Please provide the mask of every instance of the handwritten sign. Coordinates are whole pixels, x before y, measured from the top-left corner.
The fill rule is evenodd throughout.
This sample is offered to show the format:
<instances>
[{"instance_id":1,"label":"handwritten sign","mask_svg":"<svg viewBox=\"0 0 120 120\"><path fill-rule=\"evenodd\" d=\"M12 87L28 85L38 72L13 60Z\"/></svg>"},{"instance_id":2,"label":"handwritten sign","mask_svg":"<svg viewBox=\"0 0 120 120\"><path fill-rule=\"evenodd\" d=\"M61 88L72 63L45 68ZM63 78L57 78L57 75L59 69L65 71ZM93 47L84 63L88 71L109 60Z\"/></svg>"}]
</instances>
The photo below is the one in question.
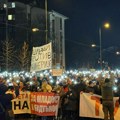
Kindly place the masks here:
<instances>
[{"instance_id":1,"label":"handwritten sign","mask_svg":"<svg viewBox=\"0 0 120 120\"><path fill-rule=\"evenodd\" d=\"M50 69L52 65L52 44L50 43L43 46L39 47L33 47L32 55L31 64L31 72L34 71L39 71L47 69Z\"/></svg>"},{"instance_id":2,"label":"handwritten sign","mask_svg":"<svg viewBox=\"0 0 120 120\"><path fill-rule=\"evenodd\" d=\"M63 74L63 70L61 69L52 69L52 76L61 76Z\"/></svg>"}]
</instances>

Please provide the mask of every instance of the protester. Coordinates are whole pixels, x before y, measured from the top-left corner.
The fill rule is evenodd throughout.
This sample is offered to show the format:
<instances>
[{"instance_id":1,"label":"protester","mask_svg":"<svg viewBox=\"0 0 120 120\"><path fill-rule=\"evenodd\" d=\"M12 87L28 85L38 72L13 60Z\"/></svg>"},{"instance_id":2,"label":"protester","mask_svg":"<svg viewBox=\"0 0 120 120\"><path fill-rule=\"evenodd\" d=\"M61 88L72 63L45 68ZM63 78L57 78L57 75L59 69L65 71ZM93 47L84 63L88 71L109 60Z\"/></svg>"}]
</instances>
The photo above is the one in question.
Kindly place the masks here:
<instances>
[{"instance_id":1,"label":"protester","mask_svg":"<svg viewBox=\"0 0 120 120\"><path fill-rule=\"evenodd\" d=\"M110 83L111 85L111 89L112 89L113 83L111 84L111 81L112 77L110 78L110 82L107 82L109 78L108 79L109 75L107 71L106 73L102 74L102 77L105 79L99 79L99 76L97 79L97 75L88 73L83 73L75 75L75 72L74 74L70 73L70 76L66 77L62 79L58 77L57 82L53 79L51 77L41 76L41 84L38 83L38 80L36 76L32 77L28 79L28 76L27 78L21 77L24 79L14 79L10 82L13 84L17 83L19 87L19 92L16 91L16 89L15 85L11 86L6 86L7 88L4 93L4 95L12 95L10 101L14 98L20 93L18 92L23 93L27 91L25 90L32 92L44 92L48 94L52 92L60 96L59 106L58 113L58 117L56 117L60 120L74 120L72 119L79 120L77 119L84 120L92 120L96 118L88 118L86 114L86 117L79 117L80 109L80 95L84 92L90 93L91 95L89 96L93 96L93 94L101 95L102 93L102 98L103 110L105 115L103 116L106 116L106 112L105 109L109 106L105 106L108 105L108 104L113 106L113 100L104 98L104 96L108 96L109 95L104 95L106 90L104 90L107 85L108 88L107 84ZM48 120L52 119L51 120L55 119L55 117L45 116L41 116L29 114L24 113L26 114L19 114L20 117L16 117L15 119L21 118L22 120L27 118L36 117L33 119ZM115 93L117 97L120 97L120 92L119 94L120 88L119 79L118 82L117 81L116 86L118 86L118 89L116 89ZM8 111L8 106L11 108L11 103L6 107ZM5 85L4 81L3 80L2 84L4 83L4 85ZM39 88L39 90L37 89L35 88ZM1 97L0 95L0 99L2 99ZM2 108L1 106L0 104L0 108ZM112 107L109 108L112 109ZM3 111L5 111L4 108ZM109 114L113 115L110 113L109 113ZM17 82L20 81L19 83ZM0 89L2 88L1 86ZM113 107L113 109L112 112L114 109ZM110 119L113 120L115 119ZM111 101L111 105L110 103Z\"/></svg>"},{"instance_id":2,"label":"protester","mask_svg":"<svg viewBox=\"0 0 120 120\"><path fill-rule=\"evenodd\" d=\"M110 115L110 120L114 120L114 107L113 96L113 92L112 85L113 87L112 81L113 83L113 77L111 73L110 74L110 80L109 78L105 78L104 82L102 81L100 85L101 85L101 91L102 97L102 101L104 116L104 120L108 120Z\"/></svg>"},{"instance_id":3,"label":"protester","mask_svg":"<svg viewBox=\"0 0 120 120\"><path fill-rule=\"evenodd\" d=\"M41 88L43 92L51 92L52 91L52 87L47 81L43 81L42 83L42 87Z\"/></svg>"},{"instance_id":4,"label":"protester","mask_svg":"<svg viewBox=\"0 0 120 120\"><path fill-rule=\"evenodd\" d=\"M77 78L78 84L77 83L74 87L77 97L76 95L77 104L76 102L77 108L77 113L76 111L77 117L79 120L79 116L80 108L79 110L80 104L80 93L81 93L85 92L86 86L85 82L83 81L83 77L79 77ZM80 117L80 120L84 120L84 118Z\"/></svg>"},{"instance_id":5,"label":"protester","mask_svg":"<svg viewBox=\"0 0 120 120\"><path fill-rule=\"evenodd\" d=\"M95 91L94 87L95 85L94 81L90 80L92 81L89 81L89 84L86 88L85 92L92 94L96 93L95 92Z\"/></svg>"},{"instance_id":6,"label":"protester","mask_svg":"<svg viewBox=\"0 0 120 120\"><path fill-rule=\"evenodd\" d=\"M25 87L24 83L20 81L19 85L19 89L20 93L21 91L25 91Z\"/></svg>"},{"instance_id":7,"label":"protester","mask_svg":"<svg viewBox=\"0 0 120 120\"><path fill-rule=\"evenodd\" d=\"M69 90L63 97L62 105L63 115L63 119L68 120L74 120L72 119L78 120L77 111L78 113L77 108L78 107L77 100L77 94L74 88L74 86L69 86Z\"/></svg>"},{"instance_id":8,"label":"protester","mask_svg":"<svg viewBox=\"0 0 120 120\"><path fill-rule=\"evenodd\" d=\"M17 84L13 82L13 84L12 82L13 86L8 86L10 87L6 86L5 82L1 77L0 79L0 118L2 118L2 120L10 120L12 115L11 109L12 110L11 100L15 98L18 94L18 93L19 93L17 88ZM16 92L17 94L15 94Z\"/></svg>"}]
</instances>

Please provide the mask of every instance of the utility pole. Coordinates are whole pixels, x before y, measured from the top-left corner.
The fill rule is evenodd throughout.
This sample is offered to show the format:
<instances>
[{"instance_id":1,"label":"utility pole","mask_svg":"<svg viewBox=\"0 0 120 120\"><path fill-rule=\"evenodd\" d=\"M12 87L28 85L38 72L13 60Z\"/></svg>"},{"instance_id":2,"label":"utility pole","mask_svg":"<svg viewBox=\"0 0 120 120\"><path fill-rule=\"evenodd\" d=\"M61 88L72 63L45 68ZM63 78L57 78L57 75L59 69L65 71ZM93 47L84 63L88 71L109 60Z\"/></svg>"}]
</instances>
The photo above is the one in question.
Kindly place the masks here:
<instances>
[{"instance_id":1,"label":"utility pole","mask_svg":"<svg viewBox=\"0 0 120 120\"><path fill-rule=\"evenodd\" d=\"M100 48L100 65L102 70L103 68L103 64L102 61L103 63L102 58L102 47L101 34L101 28L99 28L99 36Z\"/></svg>"},{"instance_id":2,"label":"utility pole","mask_svg":"<svg viewBox=\"0 0 120 120\"><path fill-rule=\"evenodd\" d=\"M99 27L99 36L100 48L100 64L102 70L103 68L103 62L102 49L102 27L103 26ZM105 25L103 25L105 29L109 29L110 28L110 24L107 22L105 23L103 24Z\"/></svg>"},{"instance_id":3,"label":"utility pole","mask_svg":"<svg viewBox=\"0 0 120 120\"><path fill-rule=\"evenodd\" d=\"M8 41L8 0L5 1L6 7L6 41ZM8 71L8 57L6 57L6 64L5 62L6 66L6 71Z\"/></svg>"},{"instance_id":4,"label":"utility pole","mask_svg":"<svg viewBox=\"0 0 120 120\"><path fill-rule=\"evenodd\" d=\"M46 31L45 35L46 33L45 37L46 35L45 40L46 38L46 45L48 42L48 19L47 21L48 17L47 18L48 10L48 5L47 0L45 0L45 18L46 24L46 28L45 33Z\"/></svg>"}]
</instances>

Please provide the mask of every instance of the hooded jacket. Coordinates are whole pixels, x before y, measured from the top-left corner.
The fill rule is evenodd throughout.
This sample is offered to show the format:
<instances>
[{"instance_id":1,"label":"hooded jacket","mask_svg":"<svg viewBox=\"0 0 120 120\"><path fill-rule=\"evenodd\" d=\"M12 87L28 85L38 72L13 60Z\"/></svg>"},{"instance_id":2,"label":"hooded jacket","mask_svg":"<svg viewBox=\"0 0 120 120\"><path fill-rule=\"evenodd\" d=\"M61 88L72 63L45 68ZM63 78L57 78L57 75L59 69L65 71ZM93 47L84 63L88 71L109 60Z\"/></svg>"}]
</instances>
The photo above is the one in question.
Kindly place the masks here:
<instances>
[{"instance_id":1,"label":"hooded jacket","mask_svg":"<svg viewBox=\"0 0 120 120\"><path fill-rule=\"evenodd\" d=\"M101 87L101 91L103 101L104 100L113 100L113 96L112 83L110 82L106 82L108 83L104 83Z\"/></svg>"}]
</instances>

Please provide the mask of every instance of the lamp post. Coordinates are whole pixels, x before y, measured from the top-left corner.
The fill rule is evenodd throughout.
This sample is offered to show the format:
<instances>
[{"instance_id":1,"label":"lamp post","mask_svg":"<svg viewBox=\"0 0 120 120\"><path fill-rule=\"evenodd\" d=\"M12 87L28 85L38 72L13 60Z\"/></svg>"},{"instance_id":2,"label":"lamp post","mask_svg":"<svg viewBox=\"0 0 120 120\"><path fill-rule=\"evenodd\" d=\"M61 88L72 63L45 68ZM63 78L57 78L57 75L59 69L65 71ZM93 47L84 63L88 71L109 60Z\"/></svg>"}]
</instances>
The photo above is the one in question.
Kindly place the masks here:
<instances>
[{"instance_id":1,"label":"lamp post","mask_svg":"<svg viewBox=\"0 0 120 120\"><path fill-rule=\"evenodd\" d=\"M100 57L99 55L100 59L100 63L101 69L103 68L102 63L102 47L101 34L101 26L99 29L99 38L100 50Z\"/></svg>"},{"instance_id":2,"label":"lamp post","mask_svg":"<svg viewBox=\"0 0 120 120\"><path fill-rule=\"evenodd\" d=\"M48 38L47 40L48 34L48 28L47 23L48 25L48 19L47 21L48 17L47 18L48 10L48 5L47 0L45 0L45 15L46 27L46 31L45 29L46 34L45 37L46 35L45 40L46 38L46 43L48 42Z\"/></svg>"},{"instance_id":3,"label":"lamp post","mask_svg":"<svg viewBox=\"0 0 120 120\"><path fill-rule=\"evenodd\" d=\"M6 26L6 32L5 30L6 34L6 41L7 43L9 39L8 32L8 0L5 1L6 7L6 24L5 22ZM6 64L5 66L7 71L8 71L8 60L9 62L8 58L7 56L5 60Z\"/></svg>"},{"instance_id":4,"label":"lamp post","mask_svg":"<svg viewBox=\"0 0 120 120\"><path fill-rule=\"evenodd\" d=\"M100 63L101 69L103 69L103 65L102 54L102 27L100 27L99 30L99 38L100 50ZM108 23L106 23L102 26L106 29L109 29L110 28L110 24Z\"/></svg>"}]
</instances>

